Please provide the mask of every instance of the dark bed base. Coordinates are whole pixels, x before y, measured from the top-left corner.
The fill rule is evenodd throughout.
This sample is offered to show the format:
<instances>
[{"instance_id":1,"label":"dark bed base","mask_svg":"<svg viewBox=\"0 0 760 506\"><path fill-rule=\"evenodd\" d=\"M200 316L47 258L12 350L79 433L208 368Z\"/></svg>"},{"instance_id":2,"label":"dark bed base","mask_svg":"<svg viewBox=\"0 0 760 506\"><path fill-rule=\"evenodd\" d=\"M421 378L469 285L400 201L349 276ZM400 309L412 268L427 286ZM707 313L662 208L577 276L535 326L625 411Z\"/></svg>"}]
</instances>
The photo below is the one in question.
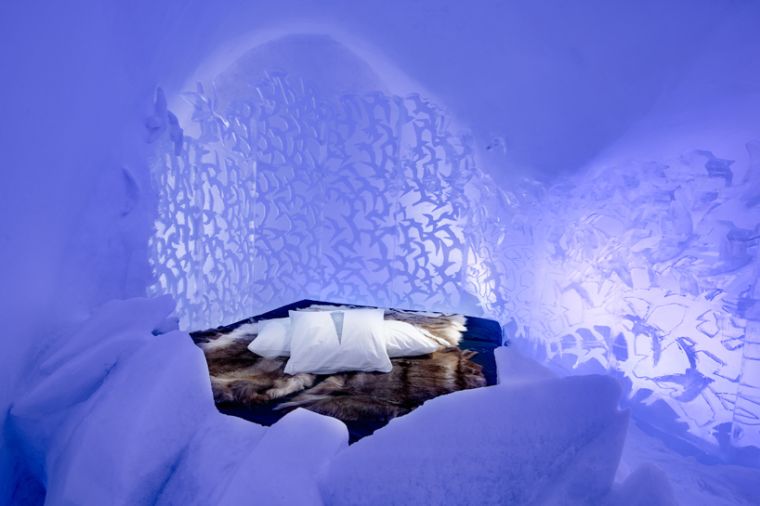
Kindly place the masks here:
<instances>
[{"instance_id":1,"label":"dark bed base","mask_svg":"<svg viewBox=\"0 0 760 506\"><path fill-rule=\"evenodd\" d=\"M489 319L467 316L466 326L468 330L464 333L459 347L464 350L470 350L478 352L471 360L481 366L487 385L495 385L497 379L495 358L493 352L495 348L501 345L502 339L501 327L498 322ZM275 411L266 405L256 406L246 406L238 404L220 403L216 406L222 413L246 419L269 427L287 413L281 411ZM230 331L243 324L265 319L287 317L290 310L301 309L315 304L332 305L357 305L310 300L306 299L216 329L220 331ZM387 420L376 420L368 419L357 422L347 423L351 444L387 424Z\"/></svg>"}]
</instances>

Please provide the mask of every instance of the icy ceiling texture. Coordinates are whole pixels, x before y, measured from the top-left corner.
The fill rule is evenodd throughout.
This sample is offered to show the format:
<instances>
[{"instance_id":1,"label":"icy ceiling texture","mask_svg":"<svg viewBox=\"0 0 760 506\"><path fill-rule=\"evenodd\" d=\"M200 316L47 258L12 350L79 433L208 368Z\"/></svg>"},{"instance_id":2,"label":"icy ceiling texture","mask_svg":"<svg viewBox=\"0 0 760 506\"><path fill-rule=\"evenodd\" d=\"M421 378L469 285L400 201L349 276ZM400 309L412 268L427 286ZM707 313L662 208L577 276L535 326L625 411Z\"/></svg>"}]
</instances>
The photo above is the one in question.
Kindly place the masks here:
<instances>
[{"instance_id":1,"label":"icy ceiling texture","mask_svg":"<svg viewBox=\"0 0 760 506\"><path fill-rule=\"evenodd\" d=\"M299 76L273 72L254 81L237 99L218 100L212 85L188 92L196 134L177 144L177 125L160 138L152 175L161 193L157 232L150 245L157 278L151 291L175 296L184 328L201 328L230 322L305 297L357 303L484 314L501 320L508 338L568 372L613 372L628 386L633 403L654 406L649 412L662 423L662 406L695 437L715 443L717 434L730 435L737 446L760 445L760 336L750 320L758 319L758 252L760 237L760 158L757 145L750 145L751 163L730 161L698 149L675 160L607 167L548 186L526 180L501 190L475 162L471 139L438 107L420 95L400 96L387 92L333 94Z\"/></svg>"}]
</instances>

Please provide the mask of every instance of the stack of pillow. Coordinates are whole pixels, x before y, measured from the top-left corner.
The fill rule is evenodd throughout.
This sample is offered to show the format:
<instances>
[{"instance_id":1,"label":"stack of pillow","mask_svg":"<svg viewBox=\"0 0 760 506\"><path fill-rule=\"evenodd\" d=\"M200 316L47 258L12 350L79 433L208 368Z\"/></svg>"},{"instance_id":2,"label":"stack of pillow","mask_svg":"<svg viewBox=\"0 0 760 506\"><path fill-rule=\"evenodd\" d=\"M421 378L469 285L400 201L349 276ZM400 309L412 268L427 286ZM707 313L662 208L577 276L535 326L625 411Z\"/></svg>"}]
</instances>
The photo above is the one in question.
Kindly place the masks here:
<instances>
[{"instance_id":1,"label":"stack of pillow","mask_svg":"<svg viewBox=\"0 0 760 506\"><path fill-rule=\"evenodd\" d=\"M328 374L345 371L366 371L389 372L392 368L390 357L425 355L437 350L440 346L423 331L410 323L394 320L384 320L384 309L360 308L317 311L289 311L289 317L262 321L257 336L248 347L250 351L267 358L289 356L284 372L291 374L303 373Z\"/></svg>"}]
</instances>

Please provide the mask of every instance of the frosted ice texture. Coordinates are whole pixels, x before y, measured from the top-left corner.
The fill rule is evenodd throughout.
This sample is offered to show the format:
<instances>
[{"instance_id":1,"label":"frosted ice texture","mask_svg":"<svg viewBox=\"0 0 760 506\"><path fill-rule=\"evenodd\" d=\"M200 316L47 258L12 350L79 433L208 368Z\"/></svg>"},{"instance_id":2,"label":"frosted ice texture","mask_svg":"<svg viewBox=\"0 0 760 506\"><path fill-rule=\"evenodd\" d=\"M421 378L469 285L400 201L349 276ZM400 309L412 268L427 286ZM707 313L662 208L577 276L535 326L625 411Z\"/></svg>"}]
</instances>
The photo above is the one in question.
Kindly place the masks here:
<instances>
[{"instance_id":1,"label":"frosted ice texture","mask_svg":"<svg viewBox=\"0 0 760 506\"><path fill-rule=\"evenodd\" d=\"M463 188L475 169L468 144L452 133L446 117L432 104L418 96L402 98L379 93L323 98L301 80L274 73L257 85L259 99L233 102L226 111L214 110L215 101L201 88L190 94L201 133L198 139L186 137L180 156L174 155L175 144L164 138L152 172L161 195L157 231L152 241L152 258L157 274L156 293L171 293L177 298L183 326L193 328L210 326L248 316L258 309L286 303L309 296L331 300L422 308L457 308L464 291L462 274L465 257L464 220L468 202Z\"/></svg>"},{"instance_id":2,"label":"frosted ice texture","mask_svg":"<svg viewBox=\"0 0 760 506\"><path fill-rule=\"evenodd\" d=\"M336 97L322 96L299 78L273 73L255 85L258 99L232 100L225 110L217 110L213 92L200 87L189 95L201 133L197 138L186 136L178 156L176 136L163 136L153 172L161 196L157 231L151 245L157 277L154 293L171 293L177 300L183 327L207 327L242 318L260 310L307 297L388 306L473 312L470 301L477 300L481 313L501 320L507 337L530 348L534 356L570 372L612 372L622 377L631 399L649 405L664 403L692 435L711 442L728 426L735 444L760 446L759 295L757 291L760 214L760 176L757 145L749 145L752 157L749 167L698 149L676 160L611 166L548 185L525 179L504 190L476 165L468 134L460 132L442 110L420 96L402 97L377 93Z\"/></svg>"}]
</instances>

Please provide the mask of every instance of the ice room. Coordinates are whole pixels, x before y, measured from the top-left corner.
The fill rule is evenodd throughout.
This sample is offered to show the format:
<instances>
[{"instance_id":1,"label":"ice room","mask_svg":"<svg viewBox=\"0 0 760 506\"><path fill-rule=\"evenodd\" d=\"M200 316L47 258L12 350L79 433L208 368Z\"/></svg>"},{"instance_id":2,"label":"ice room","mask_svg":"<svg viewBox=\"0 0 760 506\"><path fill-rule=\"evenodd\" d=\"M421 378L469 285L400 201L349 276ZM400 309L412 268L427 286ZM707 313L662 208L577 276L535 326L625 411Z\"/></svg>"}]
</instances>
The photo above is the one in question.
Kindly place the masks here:
<instances>
[{"instance_id":1,"label":"ice room","mask_svg":"<svg viewBox=\"0 0 760 506\"><path fill-rule=\"evenodd\" d=\"M6 0L0 4L0 267L3 333L0 360L0 505L600 505L760 505L760 3L750 0L412 1Z\"/></svg>"}]
</instances>

